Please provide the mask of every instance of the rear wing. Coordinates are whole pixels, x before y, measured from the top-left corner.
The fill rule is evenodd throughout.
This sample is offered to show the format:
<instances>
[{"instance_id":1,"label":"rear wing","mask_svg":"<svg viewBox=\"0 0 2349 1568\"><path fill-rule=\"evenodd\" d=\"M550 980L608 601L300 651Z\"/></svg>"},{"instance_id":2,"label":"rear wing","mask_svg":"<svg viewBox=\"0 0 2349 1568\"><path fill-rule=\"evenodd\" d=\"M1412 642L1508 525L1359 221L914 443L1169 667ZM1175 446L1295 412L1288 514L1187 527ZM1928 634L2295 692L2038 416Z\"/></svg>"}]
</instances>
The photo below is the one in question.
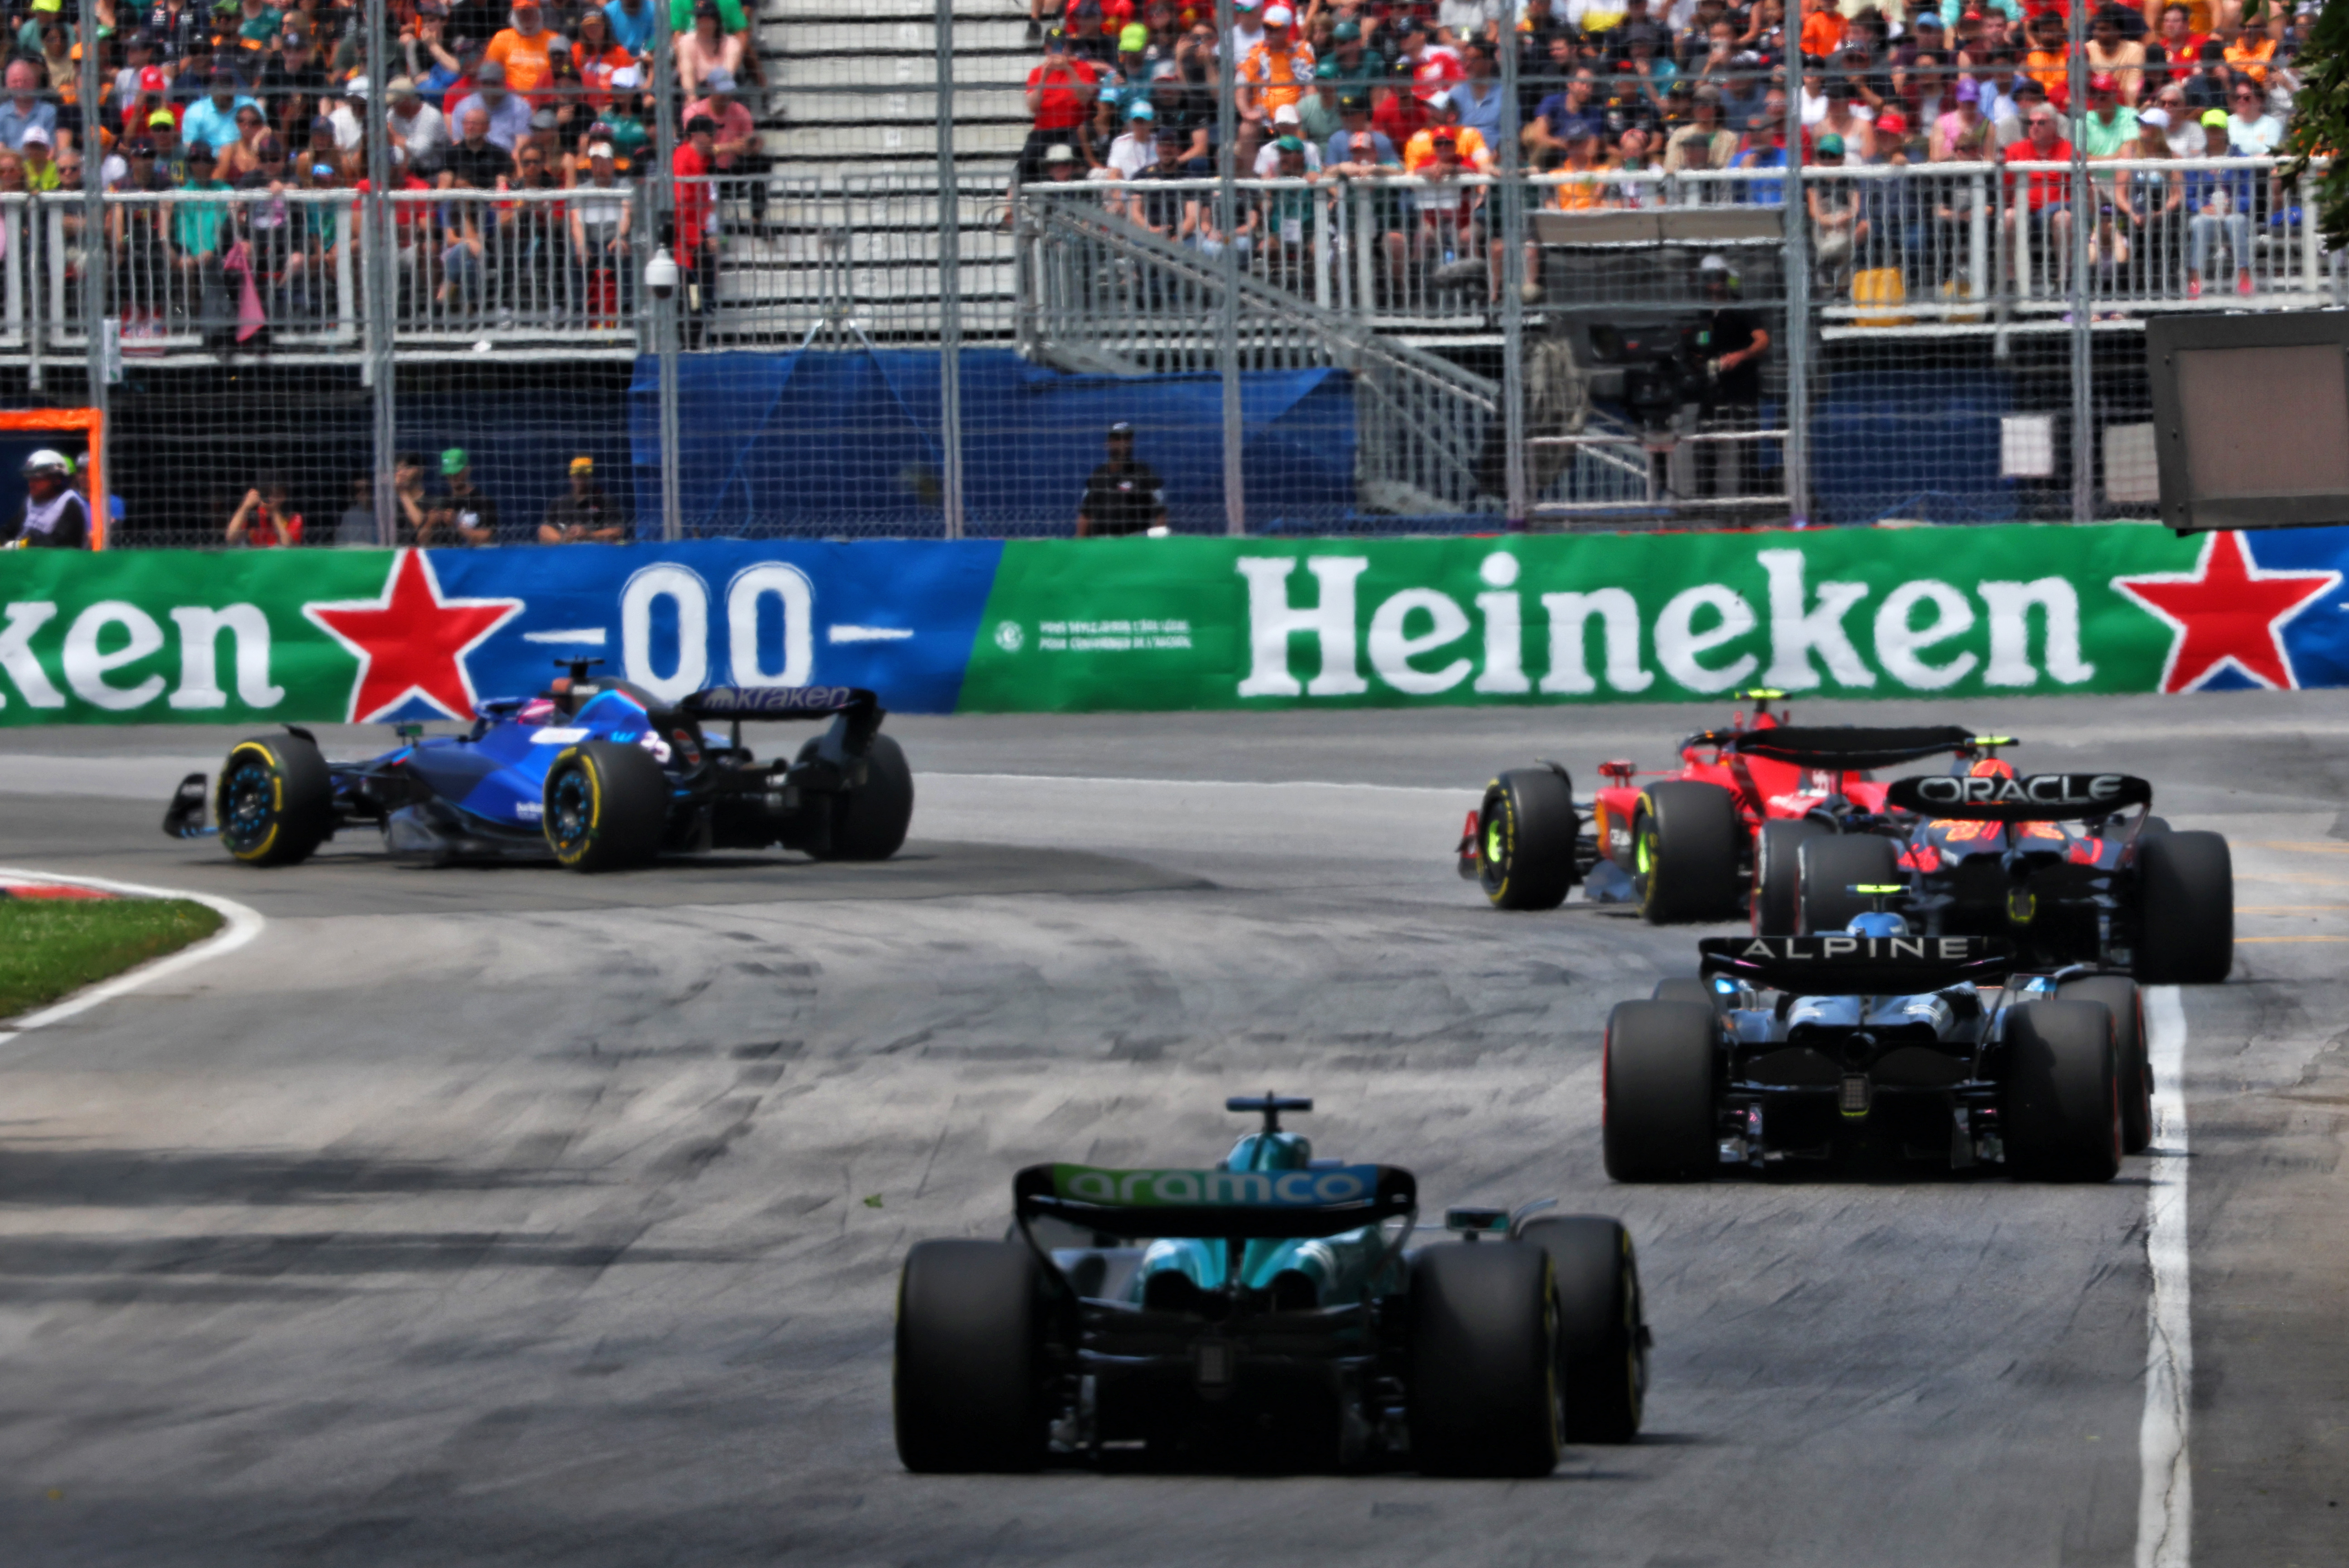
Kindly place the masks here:
<instances>
[{"instance_id":1,"label":"rear wing","mask_svg":"<svg viewBox=\"0 0 2349 1568\"><path fill-rule=\"evenodd\" d=\"M1892 783L1886 796L1889 806L1933 817L2003 822L2068 820L2113 815L2132 806L2150 806L2153 786L2144 779L2119 774L2042 774L2006 778L1935 775L1901 778Z\"/></svg>"},{"instance_id":2,"label":"rear wing","mask_svg":"<svg viewBox=\"0 0 2349 1568\"><path fill-rule=\"evenodd\" d=\"M1816 936L1714 938L1699 941L1702 974L1732 977L1759 988L1806 995L1894 995L1921 993L1966 983L2002 980L2014 965L2013 943L2002 938L1910 936L1872 937L1837 934Z\"/></svg>"},{"instance_id":3,"label":"rear wing","mask_svg":"<svg viewBox=\"0 0 2349 1568\"><path fill-rule=\"evenodd\" d=\"M878 711L878 697L870 691L843 686L801 686L793 687L718 687L697 691L682 699L681 711L698 718L738 720L784 720L824 718L842 713Z\"/></svg>"},{"instance_id":4,"label":"rear wing","mask_svg":"<svg viewBox=\"0 0 2349 1568\"><path fill-rule=\"evenodd\" d=\"M1123 1169L1068 1164L1026 1167L1015 1178L1015 1213L1021 1222L1048 1217L1105 1234L1127 1237L1309 1239L1325 1237L1416 1213L1416 1183L1406 1169L1377 1165L1350 1165L1272 1172L1196 1169Z\"/></svg>"},{"instance_id":5,"label":"rear wing","mask_svg":"<svg viewBox=\"0 0 2349 1568\"><path fill-rule=\"evenodd\" d=\"M1958 726L1919 727L1787 726L1741 732L1723 739L1723 749L1798 766L1838 772L1854 772L1915 762L1938 754L1971 752L1978 744L1975 732Z\"/></svg>"}]
</instances>

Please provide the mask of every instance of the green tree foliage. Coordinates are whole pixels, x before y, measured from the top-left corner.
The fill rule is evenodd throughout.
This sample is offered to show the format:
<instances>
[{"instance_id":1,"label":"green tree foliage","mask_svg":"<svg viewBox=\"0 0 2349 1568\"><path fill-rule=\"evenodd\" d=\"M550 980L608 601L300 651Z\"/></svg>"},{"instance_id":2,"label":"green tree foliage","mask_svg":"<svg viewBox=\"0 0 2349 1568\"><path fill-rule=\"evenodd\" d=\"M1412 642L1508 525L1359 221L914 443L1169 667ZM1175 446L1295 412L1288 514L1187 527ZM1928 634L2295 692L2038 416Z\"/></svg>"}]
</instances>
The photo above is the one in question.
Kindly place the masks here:
<instances>
[{"instance_id":1,"label":"green tree foliage","mask_svg":"<svg viewBox=\"0 0 2349 1568\"><path fill-rule=\"evenodd\" d=\"M2288 179L2302 176L2313 159L2331 159L2315 185L2315 212L2329 247L2349 247L2349 158L2341 155L2349 146L2349 0L2326 0L2316 18L2310 39L2294 64L2302 83L2284 150L2294 160L2283 171ZM2254 0L2244 8L2246 28L2263 24L2271 0Z\"/></svg>"}]
</instances>

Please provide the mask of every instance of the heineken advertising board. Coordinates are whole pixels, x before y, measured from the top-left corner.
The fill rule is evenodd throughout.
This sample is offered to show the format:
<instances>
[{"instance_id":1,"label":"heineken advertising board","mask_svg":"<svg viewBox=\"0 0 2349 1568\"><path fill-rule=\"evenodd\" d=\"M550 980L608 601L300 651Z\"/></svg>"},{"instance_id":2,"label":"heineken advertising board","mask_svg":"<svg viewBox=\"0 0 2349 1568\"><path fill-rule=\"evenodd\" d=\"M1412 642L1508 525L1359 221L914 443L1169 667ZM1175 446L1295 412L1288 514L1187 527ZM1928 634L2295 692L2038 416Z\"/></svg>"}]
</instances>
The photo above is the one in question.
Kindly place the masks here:
<instances>
[{"instance_id":1,"label":"heineken advertising board","mask_svg":"<svg viewBox=\"0 0 2349 1568\"><path fill-rule=\"evenodd\" d=\"M585 658L671 699L704 686L864 685L901 712L1158 710L1703 700L1754 683L1837 698L2173 691L2349 685L2349 529L2178 537L2153 525L2107 524L1348 541L1189 538L1022 542L725 542L541 549L71 554L25 550L0 555L0 723L367 721L470 717L479 700L542 690L559 659Z\"/></svg>"}]
</instances>

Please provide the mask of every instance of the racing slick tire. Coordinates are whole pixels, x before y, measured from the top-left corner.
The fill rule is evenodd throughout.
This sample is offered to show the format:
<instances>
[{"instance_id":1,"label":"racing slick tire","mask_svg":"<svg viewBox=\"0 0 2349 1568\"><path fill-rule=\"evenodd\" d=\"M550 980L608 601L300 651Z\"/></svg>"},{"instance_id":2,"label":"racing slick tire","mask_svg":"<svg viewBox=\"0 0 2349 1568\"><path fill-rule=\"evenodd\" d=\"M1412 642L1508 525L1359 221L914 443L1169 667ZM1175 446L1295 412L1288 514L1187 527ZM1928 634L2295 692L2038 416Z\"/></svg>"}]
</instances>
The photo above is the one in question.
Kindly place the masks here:
<instances>
[{"instance_id":1,"label":"racing slick tire","mask_svg":"<svg viewBox=\"0 0 2349 1568\"><path fill-rule=\"evenodd\" d=\"M1529 1479L1549 1474L1562 1449L1557 1359L1557 1303L1550 1258L1542 1249L1507 1241L1438 1244L1418 1252L1412 1260L1409 1332L1409 1431L1414 1467L1426 1475Z\"/></svg>"},{"instance_id":2,"label":"racing slick tire","mask_svg":"<svg viewBox=\"0 0 2349 1568\"><path fill-rule=\"evenodd\" d=\"M900 1276L893 1365L893 1408L895 1446L905 1469L919 1473L1012 1473L1036 1470L1044 1462L1050 1416L1045 1395L1047 1307L1041 1267L1030 1248L1009 1241L940 1240L919 1242L909 1252Z\"/></svg>"},{"instance_id":3,"label":"racing slick tire","mask_svg":"<svg viewBox=\"0 0 2349 1568\"><path fill-rule=\"evenodd\" d=\"M543 794L543 831L558 863L580 872L598 872L647 865L656 857L665 831L671 791L667 775L650 754L637 745L592 740L564 749L548 769Z\"/></svg>"},{"instance_id":4,"label":"racing slick tire","mask_svg":"<svg viewBox=\"0 0 2349 1568\"><path fill-rule=\"evenodd\" d=\"M1738 911L1740 895L1740 839L1744 831L1733 795L1716 785L1686 780L1657 782L1643 791L1634 822L1635 880L1643 918L1656 924L1733 919Z\"/></svg>"},{"instance_id":5,"label":"racing slick tire","mask_svg":"<svg viewBox=\"0 0 2349 1568\"><path fill-rule=\"evenodd\" d=\"M2121 1114L2123 1151L2127 1154L2141 1153L2151 1142L2153 1076L2145 1036L2142 999L2137 982L2120 975L2099 975L2062 982L2058 988L2058 1000L2096 1002L2106 1006L2115 1022L2116 1065Z\"/></svg>"},{"instance_id":6,"label":"racing slick tire","mask_svg":"<svg viewBox=\"0 0 2349 1568\"><path fill-rule=\"evenodd\" d=\"M2119 1172L2122 1156L2122 1126L2115 1020L2102 1004L2073 1000L2020 1004L2008 1016L2005 1033L2007 1068L2002 1132L2010 1171L2025 1179L2084 1182L2109 1181Z\"/></svg>"},{"instance_id":7,"label":"racing slick tire","mask_svg":"<svg viewBox=\"0 0 2349 1568\"><path fill-rule=\"evenodd\" d=\"M1702 979L1684 977L1671 977L1658 981L1651 992L1651 1001L1661 1002L1693 1002L1718 1011L1716 994L1708 981Z\"/></svg>"},{"instance_id":8,"label":"racing slick tire","mask_svg":"<svg viewBox=\"0 0 2349 1568\"><path fill-rule=\"evenodd\" d=\"M2231 850L2221 834L2204 831L2172 832L2140 839L2137 860L2139 929L2135 965L2138 981L2150 984L2219 983L2231 971L2233 934Z\"/></svg>"},{"instance_id":9,"label":"racing slick tire","mask_svg":"<svg viewBox=\"0 0 2349 1568\"><path fill-rule=\"evenodd\" d=\"M866 783L832 796L830 834L823 848L810 847L810 856L820 860L875 861L890 858L906 837L914 805L914 780L900 744L886 734L874 734L869 746ZM817 742L810 742L801 754L804 761Z\"/></svg>"},{"instance_id":10,"label":"racing slick tire","mask_svg":"<svg viewBox=\"0 0 2349 1568\"><path fill-rule=\"evenodd\" d=\"M2174 831L2168 819L2158 815L2148 815L2139 832L2140 839L2168 834Z\"/></svg>"},{"instance_id":11,"label":"racing slick tire","mask_svg":"<svg viewBox=\"0 0 2349 1568\"><path fill-rule=\"evenodd\" d=\"M1750 904L1753 933L1758 936L1795 935L1800 933L1801 847L1806 841L1832 834L1833 828L1822 822L1802 819L1765 822L1755 837L1754 875Z\"/></svg>"},{"instance_id":12,"label":"racing slick tire","mask_svg":"<svg viewBox=\"0 0 2349 1568\"><path fill-rule=\"evenodd\" d=\"M224 762L215 793L216 819L223 844L237 861L254 867L292 866L308 858L334 830L333 788L329 771L316 745L306 737L287 733L250 738L234 745Z\"/></svg>"},{"instance_id":13,"label":"racing slick tire","mask_svg":"<svg viewBox=\"0 0 2349 1568\"><path fill-rule=\"evenodd\" d=\"M1875 908L1874 899L1845 891L1850 885L1906 883L1898 865L1898 849L1891 839L1868 834L1837 835L1815 838L1799 845L1798 934L1830 934L1843 931L1854 917Z\"/></svg>"},{"instance_id":14,"label":"racing slick tire","mask_svg":"<svg viewBox=\"0 0 2349 1568\"><path fill-rule=\"evenodd\" d=\"M1597 1216L1560 1216L1535 1219L1521 1228L1520 1243L1541 1248L1550 1255L1558 1301L1557 1364L1564 1437L1568 1442L1625 1443L1633 1440L1640 1428L1648 1378L1649 1334L1644 1320L1634 1249L1628 1231L1614 1219Z\"/></svg>"},{"instance_id":15,"label":"racing slick tire","mask_svg":"<svg viewBox=\"0 0 2349 1568\"><path fill-rule=\"evenodd\" d=\"M1488 784L1478 815L1476 850L1479 882L1491 904L1505 910L1553 909L1564 901L1574 881L1580 826L1568 779L1549 767L1516 769L1501 774Z\"/></svg>"},{"instance_id":16,"label":"racing slick tire","mask_svg":"<svg viewBox=\"0 0 2349 1568\"><path fill-rule=\"evenodd\" d=\"M1623 1182L1698 1180L1710 1177L1719 1161L1716 1114L1717 1015L1713 1006L1675 1001L1618 1003L1608 1023L1602 1062L1602 1140L1605 1168L1611 1179Z\"/></svg>"}]
</instances>

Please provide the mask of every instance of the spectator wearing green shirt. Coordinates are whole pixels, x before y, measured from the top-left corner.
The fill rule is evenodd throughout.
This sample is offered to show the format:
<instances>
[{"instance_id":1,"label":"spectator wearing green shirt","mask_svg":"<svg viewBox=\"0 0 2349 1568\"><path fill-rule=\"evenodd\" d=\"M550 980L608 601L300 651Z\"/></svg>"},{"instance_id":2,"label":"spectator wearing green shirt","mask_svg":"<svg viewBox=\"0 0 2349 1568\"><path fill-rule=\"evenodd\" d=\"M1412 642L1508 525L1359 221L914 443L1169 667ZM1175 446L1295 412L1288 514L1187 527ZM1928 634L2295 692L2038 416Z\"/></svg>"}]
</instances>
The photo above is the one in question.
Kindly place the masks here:
<instances>
[{"instance_id":1,"label":"spectator wearing green shirt","mask_svg":"<svg viewBox=\"0 0 2349 1568\"><path fill-rule=\"evenodd\" d=\"M680 34L691 30L698 5L714 4L719 13L723 32L730 36L745 35L749 25L746 14L739 0L671 0L671 26L673 33Z\"/></svg>"},{"instance_id":2,"label":"spectator wearing green shirt","mask_svg":"<svg viewBox=\"0 0 2349 1568\"><path fill-rule=\"evenodd\" d=\"M265 49L277 40L284 20L284 13L265 0L242 0L236 33L241 40L258 48Z\"/></svg>"},{"instance_id":3,"label":"spectator wearing green shirt","mask_svg":"<svg viewBox=\"0 0 2349 1568\"><path fill-rule=\"evenodd\" d=\"M171 240L174 266L182 277L181 300L193 299L197 328L210 339L232 335L235 325L221 263L226 246L233 241L229 201L181 201L171 203ZM187 150L188 175L183 189L192 192L230 191L230 186L216 177L216 156L209 144L200 142Z\"/></svg>"},{"instance_id":4,"label":"spectator wearing green shirt","mask_svg":"<svg viewBox=\"0 0 2349 1568\"><path fill-rule=\"evenodd\" d=\"M2117 80L2113 75L2099 72L2093 75L2088 83L2089 110L2079 121L2078 133L2090 161L2136 158L2138 154L2139 126L2137 112L2120 102Z\"/></svg>"},{"instance_id":5,"label":"spectator wearing green shirt","mask_svg":"<svg viewBox=\"0 0 2349 1568\"><path fill-rule=\"evenodd\" d=\"M38 192L54 192L60 188L62 177L58 165L51 154L52 135L45 128L36 125L26 130L18 151L25 168L26 189Z\"/></svg>"}]
</instances>

